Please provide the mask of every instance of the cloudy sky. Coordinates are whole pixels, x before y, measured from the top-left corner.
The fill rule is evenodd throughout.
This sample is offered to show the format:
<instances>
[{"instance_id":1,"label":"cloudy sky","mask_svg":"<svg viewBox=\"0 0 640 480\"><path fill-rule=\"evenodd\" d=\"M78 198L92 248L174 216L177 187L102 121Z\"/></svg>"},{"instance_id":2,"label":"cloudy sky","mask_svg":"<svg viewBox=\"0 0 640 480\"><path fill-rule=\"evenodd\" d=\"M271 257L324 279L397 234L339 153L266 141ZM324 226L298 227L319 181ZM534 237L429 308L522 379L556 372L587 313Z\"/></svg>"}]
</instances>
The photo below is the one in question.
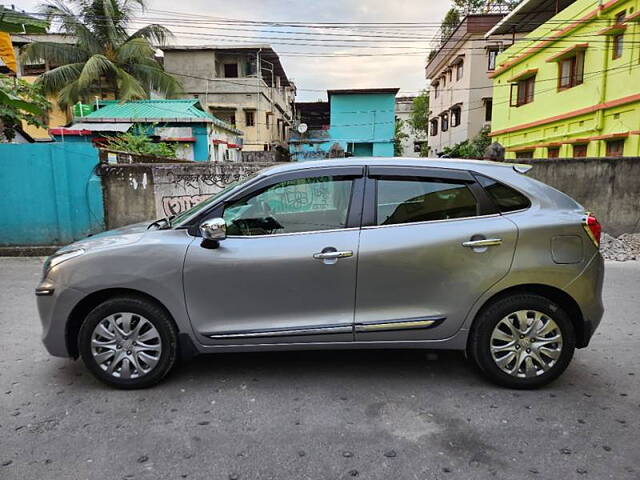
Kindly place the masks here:
<instances>
[{"instance_id":1,"label":"cloudy sky","mask_svg":"<svg viewBox=\"0 0 640 480\"><path fill-rule=\"evenodd\" d=\"M449 0L320 0L316 1L282 0L180 0L147 0L147 11L135 18L137 28L146 23L163 23L176 34L175 44L208 44L231 45L235 43L270 43L279 54L287 75L297 83L299 100L306 101L324 98L325 89L340 88L394 87L401 88L401 94L414 94L425 87L424 68L426 54L437 25L450 5ZM315 23L314 28L300 28L304 25L266 25L226 23L226 19L266 22L291 22ZM32 12L40 2L31 0L14 0L16 7ZM337 28L321 28L317 23L340 23ZM387 25L362 25L365 23L383 23ZM343 23L360 23L348 27ZM391 21L404 24L388 25Z\"/></svg>"}]
</instances>

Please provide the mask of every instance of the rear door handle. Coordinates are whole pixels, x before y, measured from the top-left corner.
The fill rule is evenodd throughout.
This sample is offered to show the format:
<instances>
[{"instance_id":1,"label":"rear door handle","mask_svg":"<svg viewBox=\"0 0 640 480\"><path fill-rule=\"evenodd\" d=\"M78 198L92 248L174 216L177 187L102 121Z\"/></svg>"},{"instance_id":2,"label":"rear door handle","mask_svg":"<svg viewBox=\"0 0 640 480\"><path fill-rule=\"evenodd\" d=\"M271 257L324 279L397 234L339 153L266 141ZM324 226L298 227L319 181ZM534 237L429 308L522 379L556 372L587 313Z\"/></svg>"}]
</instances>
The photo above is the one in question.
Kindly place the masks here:
<instances>
[{"instance_id":1,"label":"rear door handle","mask_svg":"<svg viewBox=\"0 0 640 480\"><path fill-rule=\"evenodd\" d=\"M502 239L498 238L492 238L488 239L484 239L467 241L462 243L462 247L475 248L479 248L493 246L497 246L502 244Z\"/></svg>"},{"instance_id":2,"label":"rear door handle","mask_svg":"<svg viewBox=\"0 0 640 480\"><path fill-rule=\"evenodd\" d=\"M353 251L348 250L346 251L334 251L322 252L313 254L313 259L326 260L337 259L351 257L353 256Z\"/></svg>"}]
</instances>

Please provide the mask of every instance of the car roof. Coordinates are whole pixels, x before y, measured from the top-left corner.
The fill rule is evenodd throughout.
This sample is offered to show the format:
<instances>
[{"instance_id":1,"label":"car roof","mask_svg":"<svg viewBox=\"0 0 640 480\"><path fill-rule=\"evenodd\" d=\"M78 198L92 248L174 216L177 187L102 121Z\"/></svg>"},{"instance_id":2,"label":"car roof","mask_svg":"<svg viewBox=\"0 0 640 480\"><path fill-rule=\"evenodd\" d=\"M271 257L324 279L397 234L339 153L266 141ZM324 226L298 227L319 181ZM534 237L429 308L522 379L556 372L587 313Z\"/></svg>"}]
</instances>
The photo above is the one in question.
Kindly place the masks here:
<instances>
[{"instance_id":1,"label":"car roof","mask_svg":"<svg viewBox=\"0 0 640 480\"><path fill-rule=\"evenodd\" d=\"M269 175L291 171L315 168L343 166L397 166L443 168L453 169L470 170L487 173L505 169L514 170L524 173L530 169L530 165L480 160L456 159L395 157L350 157L346 158L337 158L299 162L293 162L271 167L263 172Z\"/></svg>"}]
</instances>

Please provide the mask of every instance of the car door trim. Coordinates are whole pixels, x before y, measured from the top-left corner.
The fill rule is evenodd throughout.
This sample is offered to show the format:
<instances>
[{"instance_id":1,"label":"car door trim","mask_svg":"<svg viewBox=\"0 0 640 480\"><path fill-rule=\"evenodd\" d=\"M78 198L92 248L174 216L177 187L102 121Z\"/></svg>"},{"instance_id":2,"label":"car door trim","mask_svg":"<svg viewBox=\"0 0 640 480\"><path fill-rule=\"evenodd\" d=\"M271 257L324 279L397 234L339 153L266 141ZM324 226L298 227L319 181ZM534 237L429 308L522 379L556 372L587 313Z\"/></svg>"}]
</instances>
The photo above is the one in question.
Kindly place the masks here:
<instances>
[{"instance_id":1,"label":"car door trim","mask_svg":"<svg viewBox=\"0 0 640 480\"><path fill-rule=\"evenodd\" d=\"M268 337L293 336L298 336L326 334L353 333L353 326L342 324L330 324L328 325L315 325L300 327L287 327L272 329L260 329L237 331L204 334L204 336L213 339L226 339L245 338Z\"/></svg>"},{"instance_id":2,"label":"car door trim","mask_svg":"<svg viewBox=\"0 0 640 480\"><path fill-rule=\"evenodd\" d=\"M418 329L433 328L439 325L446 320L446 316L428 316L424 317L418 317L394 320L359 322L355 324L355 333L366 333L384 331L406 330L413 329Z\"/></svg>"}]
</instances>

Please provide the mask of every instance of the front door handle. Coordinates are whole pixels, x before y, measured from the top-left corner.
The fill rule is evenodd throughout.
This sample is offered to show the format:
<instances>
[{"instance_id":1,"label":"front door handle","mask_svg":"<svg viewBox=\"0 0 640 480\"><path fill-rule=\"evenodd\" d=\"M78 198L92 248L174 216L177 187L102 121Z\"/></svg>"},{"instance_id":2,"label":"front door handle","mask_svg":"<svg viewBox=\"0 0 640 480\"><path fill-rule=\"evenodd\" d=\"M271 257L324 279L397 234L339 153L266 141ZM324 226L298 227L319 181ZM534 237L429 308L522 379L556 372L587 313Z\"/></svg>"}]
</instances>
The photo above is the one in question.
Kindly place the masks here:
<instances>
[{"instance_id":1,"label":"front door handle","mask_svg":"<svg viewBox=\"0 0 640 480\"><path fill-rule=\"evenodd\" d=\"M502 239L498 238L489 238L491 239L486 239L472 240L461 243L463 247L474 248L479 248L493 246L497 246L502 244Z\"/></svg>"},{"instance_id":2,"label":"front door handle","mask_svg":"<svg viewBox=\"0 0 640 480\"><path fill-rule=\"evenodd\" d=\"M343 258L352 257L353 255L353 251L348 250L346 251L325 251L318 253L313 254L313 259L326 260L330 260Z\"/></svg>"}]
</instances>

